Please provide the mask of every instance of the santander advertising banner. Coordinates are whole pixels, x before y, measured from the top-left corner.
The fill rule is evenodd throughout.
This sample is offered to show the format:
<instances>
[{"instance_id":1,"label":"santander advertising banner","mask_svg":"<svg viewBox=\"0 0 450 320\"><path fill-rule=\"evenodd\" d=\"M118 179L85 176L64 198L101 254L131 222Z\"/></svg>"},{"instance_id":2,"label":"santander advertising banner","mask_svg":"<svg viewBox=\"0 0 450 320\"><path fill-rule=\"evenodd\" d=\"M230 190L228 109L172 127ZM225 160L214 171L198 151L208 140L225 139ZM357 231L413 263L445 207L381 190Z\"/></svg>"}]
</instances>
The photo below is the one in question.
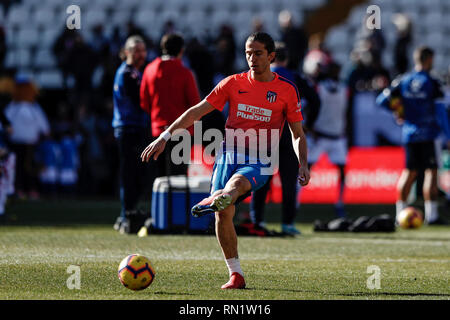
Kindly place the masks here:
<instances>
[{"instance_id":1,"label":"santander advertising banner","mask_svg":"<svg viewBox=\"0 0 450 320\"><path fill-rule=\"evenodd\" d=\"M395 204L397 194L396 189L397 182L405 165L405 153L403 147L372 147L368 148L354 147L349 150L346 170L346 184L344 194L344 202L350 204ZM300 189L297 200L301 203L333 203L338 199L339 170L328 159L327 155L322 155L318 162L311 168L311 179L309 185ZM280 178L278 172L272 179L267 201L275 203L282 203ZM212 166L204 164L190 167L189 175L212 175ZM440 172L440 185L443 190L450 190L450 175L448 170ZM251 198L247 198L244 202L248 203Z\"/></svg>"}]
</instances>

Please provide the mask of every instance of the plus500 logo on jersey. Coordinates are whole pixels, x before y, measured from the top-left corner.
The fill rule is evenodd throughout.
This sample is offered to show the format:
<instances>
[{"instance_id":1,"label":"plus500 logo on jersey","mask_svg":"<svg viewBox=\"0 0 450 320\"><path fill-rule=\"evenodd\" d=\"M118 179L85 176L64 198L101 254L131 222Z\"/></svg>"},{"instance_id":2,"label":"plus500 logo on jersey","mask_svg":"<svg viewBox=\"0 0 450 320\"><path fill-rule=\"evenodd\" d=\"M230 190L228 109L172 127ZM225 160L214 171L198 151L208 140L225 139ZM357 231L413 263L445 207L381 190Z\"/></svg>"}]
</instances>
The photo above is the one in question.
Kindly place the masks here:
<instances>
[{"instance_id":1,"label":"plus500 logo on jersey","mask_svg":"<svg viewBox=\"0 0 450 320\"><path fill-rule=\"evenodd\" d=\"M244 104L238 104L238 110L236 116L245 119L249 120L253 120L265 122L270 122L272 111L272 110L267 109L253 106Z\"/></svg>"}]
</instances>

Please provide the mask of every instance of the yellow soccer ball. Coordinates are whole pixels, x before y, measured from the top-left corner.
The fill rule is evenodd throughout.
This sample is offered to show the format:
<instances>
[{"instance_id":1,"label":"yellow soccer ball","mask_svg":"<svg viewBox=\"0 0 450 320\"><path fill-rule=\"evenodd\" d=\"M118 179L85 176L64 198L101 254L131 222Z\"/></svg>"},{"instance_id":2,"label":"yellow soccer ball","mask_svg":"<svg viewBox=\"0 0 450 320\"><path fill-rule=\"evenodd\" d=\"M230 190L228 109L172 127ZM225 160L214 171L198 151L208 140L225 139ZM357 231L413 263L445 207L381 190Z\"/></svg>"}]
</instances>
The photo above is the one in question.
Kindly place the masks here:
<instances>
[{"instance_id":1,"label":"yellow soccer ball","mask_svg":"<svg viewBox=\"0 0 450 320\"><path fill-rule=\"evenodd\" d=\"M118 270L118 276L121 283L127 288L133 290L142 290L148 287L153 281L155 276L155 272L151 265L150 260L144 256L137 254L132 254L123 259L120 264Z\"/></svg>"},{"instance_id":2,"label":"yellow soccer ball","mask_svg":"<svg viewBox=\"0 0 450 320\"><path fill-rule=\"evenodd\" d=\"M399 214L397 218L397 221L400 227L404 229L415 229L421 227L423 223L423 214L421 210L417 208L413 207L410 206L402 210Z\"/></svg>"}]
</instances>

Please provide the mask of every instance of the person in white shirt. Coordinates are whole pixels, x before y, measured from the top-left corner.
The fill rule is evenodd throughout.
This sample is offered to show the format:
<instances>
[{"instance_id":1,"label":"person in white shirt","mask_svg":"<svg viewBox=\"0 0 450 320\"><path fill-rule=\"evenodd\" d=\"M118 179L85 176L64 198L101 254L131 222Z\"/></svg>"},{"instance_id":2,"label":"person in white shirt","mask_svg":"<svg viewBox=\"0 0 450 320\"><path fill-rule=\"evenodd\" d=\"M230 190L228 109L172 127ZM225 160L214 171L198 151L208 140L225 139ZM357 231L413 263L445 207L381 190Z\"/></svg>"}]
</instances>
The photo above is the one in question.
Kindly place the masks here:
<instances>
[{"instance_id":1,"label":"person in white shirt","mask_svg":"<svg viewBox=\"0 0 450 320\"><path fill-rule=\"evenodd\" d=\"M346 86L339 82L339 78L340 66L332 61L327 68L326 75L317 82L316 89L321 101L321 107L317 118L312 129L307 136L308 142L308 161L310 166L317 162L322 154L326 153L330 161L338 167L340 175L339 194L338 199L335 205L336 216L341 217L346 217L343 202L343 195L345 183L345 167L347 160L347 138L348 98L348 91Z\"/></svg>"},{"instance_id":2,"label":"person in white shirt","mask_svg":"<svg viewBox=\"0 0 450 320\"><path fill-rule=\"evenodd\" d=\"M16 76L15 89L12 100L5 109L5 115L10 122L12 127L12 132L10 139L14 153L16 154L16 192L19 197L23 197L27 195L31 198L35 198L38 196L37 189L37 172L34 161L34 150L42 136L50 134L50 127L47 117L41 107L36 101L37 89L29 77L22 75Z\"/></svg>"}]
</instances>

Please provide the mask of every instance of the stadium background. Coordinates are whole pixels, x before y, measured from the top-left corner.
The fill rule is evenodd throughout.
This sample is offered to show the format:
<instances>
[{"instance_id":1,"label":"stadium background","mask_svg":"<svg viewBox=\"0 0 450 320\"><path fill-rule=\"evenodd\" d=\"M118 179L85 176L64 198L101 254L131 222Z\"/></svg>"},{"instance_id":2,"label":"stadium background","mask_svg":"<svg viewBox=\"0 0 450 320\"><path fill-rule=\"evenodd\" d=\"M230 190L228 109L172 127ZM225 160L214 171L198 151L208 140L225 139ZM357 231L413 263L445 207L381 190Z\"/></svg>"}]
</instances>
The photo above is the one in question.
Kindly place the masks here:
<instances>
[{"instance_id":1,"label":"stadium background","mask_svg":"<svg viewBox=\"0 0 450 320\"><path fill-rule=\"evenodd\" d=\"M111 126L112 110L112 83L115 70L120 62L118 54L127 35L138 33L146 37L150 61L159 54L158 44L163 32L174 30L180 32L188 40L184 61L196 74L202 97L206 95L220 79L229 74L246 70L246 63L243 51L244 41L250 32L259 28L268 32L278 41L284 38L279 23L279 13L284 10L291 11L298 38L304 45L302 54L306 54L308 37L314 34L321 34L332 57L343 66L341 78L346 81L353 66L352 53L368 35L362 26L367 7L373 4L381 8L381 29L377 36L382 39L380 48L382 68L387 71L391 79L397 75L393 50L400 38L392 19L396 13L405 13L412 20L412 38L407 47L408 68L412 67L412 49L421 43L429 45L436 51L434 72L446 85L446 93L450 94L448 90L450 47L446 37L450 29L450 1L441 0L425 1L412 0L392 1L285 0L277 1L255 0L240 1L182 0L150 0L144 1L84 0L70 1L48 0L3 1L0 7L2 79L12 79L17 75L28 75L40 87L38 101L47 114L53 131L65 126L72 128L74 137L79 143L79 180L77 186L77 195L117 196L117 152ZM352 152L357 159L355 184L359 184L359 192L345 198L347 203L394 203L395 182L400 172L403 154L398 148L375 149L370 157L378 157L379 161L366 170L362 167L368 162L360 159L367 147L398 146L400 130L392 116L375 108L354 104L353 116ZM313 173L316 183L314 193L323 197L308 198L308 189L302 195L304 202L333 202L335 194L337 171L323 158ZM77 4L81 10L81 43L75 53L58 44L63 39L67 40L73 32L66 29L67 6ZM441 189L449 191L448 170L441 170ZM381 179L379 185L373 186L373 178L380 169L385 169L386 180ZM381 88L367 87L363 93L374 96ZM271 195L273 202L280 201L276 189ZM374 188L380 193L381 197L374 197ZM70 57L62 62L63 56ZM7 96L3 86L2 93Z\"/></svg>"}]
</instances>

